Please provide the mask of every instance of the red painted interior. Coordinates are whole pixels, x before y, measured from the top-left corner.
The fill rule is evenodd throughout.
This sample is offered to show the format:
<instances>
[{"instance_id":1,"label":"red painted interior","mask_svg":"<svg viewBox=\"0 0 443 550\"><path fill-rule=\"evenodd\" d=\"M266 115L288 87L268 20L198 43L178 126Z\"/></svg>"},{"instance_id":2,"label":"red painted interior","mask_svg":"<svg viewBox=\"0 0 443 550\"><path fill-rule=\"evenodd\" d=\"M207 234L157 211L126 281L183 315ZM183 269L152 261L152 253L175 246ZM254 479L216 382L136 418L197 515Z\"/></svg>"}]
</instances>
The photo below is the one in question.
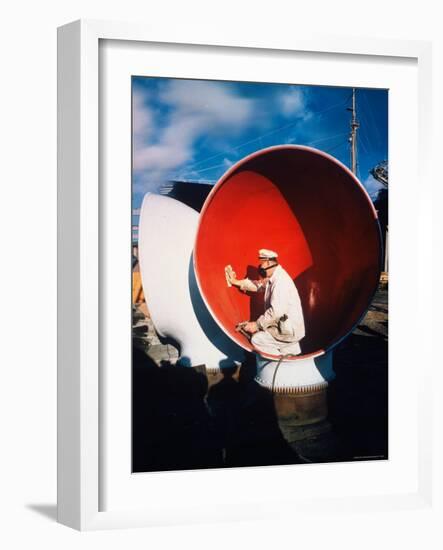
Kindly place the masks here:
<instances>
[{"instance_id":1,"label":"red painted interior","mask_svg":"<svg viewBox=\"0 0 443 550\"><path fill-rule=\"evenodd\" d=\"M378 282L381 252L380 233L375 211L367 194L350 171L331 157L311 148L292 146L279 146L260 151L240 161L221 178L208 197L202 210L194 251L195 270L202 294L216 321L231 338L246 349L252 350L249 341L234 329L238 322L256 318L261 312L260 295L251 297L242 293L236 288L227 288L223 268L228 264L232 265L238 277L258 278L256 269L258 262L257 253L260 247L278 251L280 262L294 280L301 297L305 318L306 336L301 342L302 356L330 348L350 332L369 306Z\"/></svg>"}]
</instances>

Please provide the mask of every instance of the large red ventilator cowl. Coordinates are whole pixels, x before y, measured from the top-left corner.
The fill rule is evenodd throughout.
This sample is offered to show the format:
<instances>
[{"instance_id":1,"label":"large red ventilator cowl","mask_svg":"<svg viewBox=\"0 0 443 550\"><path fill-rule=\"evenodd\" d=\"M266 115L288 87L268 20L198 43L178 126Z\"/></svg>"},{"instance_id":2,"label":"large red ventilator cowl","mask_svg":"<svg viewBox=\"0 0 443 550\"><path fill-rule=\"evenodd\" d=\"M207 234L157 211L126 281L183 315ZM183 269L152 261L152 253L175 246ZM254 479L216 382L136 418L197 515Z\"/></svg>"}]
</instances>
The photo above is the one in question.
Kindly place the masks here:
<instances>
[{"instance_id":1,"label":"large red ventilator cowl","mask_svg":"<svg viewBox=\"0 0 443 550\"><path fill-rule=\"evenodd\" d=\"M381 260L381 238L376 212L366 191L351 171L334 158L318 150L301 146L282 145L261 150L241 160L222 176L209 195L202 210L194 250L195 271L202 295L215 320L232 339L247 350L252 350L251 342L234 329L239 322L256 319L263 311L262 294L250 296L226 284L224 268L230 263L239 278L258 279L258 250L264 248L277 251L280 263L293 279L300 295L305 319L306 336L301 342L302 353L299 358L329 350L353 329L369 306L379 280Z\"/></svg>"}]
</instances>

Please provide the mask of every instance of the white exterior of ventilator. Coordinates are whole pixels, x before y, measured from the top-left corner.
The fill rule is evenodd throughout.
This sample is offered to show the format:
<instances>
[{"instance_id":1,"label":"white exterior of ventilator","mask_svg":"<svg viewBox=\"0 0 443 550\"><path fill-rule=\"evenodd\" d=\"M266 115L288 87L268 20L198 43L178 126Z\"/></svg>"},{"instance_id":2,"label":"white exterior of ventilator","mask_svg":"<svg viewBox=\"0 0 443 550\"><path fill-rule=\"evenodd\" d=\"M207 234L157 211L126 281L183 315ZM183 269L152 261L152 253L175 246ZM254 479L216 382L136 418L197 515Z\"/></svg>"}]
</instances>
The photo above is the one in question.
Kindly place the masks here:
<instances>
[{"instance_id":1,"label":"white exterior of ventilator","mask_svg":"<svg viewBox=\"0 0 443 550\"><path fill-rule=\"evenodd\" d=\"M202 299L195 279L192 254L198 221L198 213L186 205L169 197L148 193L144 198L140 213L139 236L139 255L140 269L144 293L155 328L160 337L171 338L180 345L180 357L185 365L194 366L204 364L208 371L217 371L225 365L230 367L233 362L241 362L244 352L219 328L210 315Z\"/></svg>"}]
</instances>

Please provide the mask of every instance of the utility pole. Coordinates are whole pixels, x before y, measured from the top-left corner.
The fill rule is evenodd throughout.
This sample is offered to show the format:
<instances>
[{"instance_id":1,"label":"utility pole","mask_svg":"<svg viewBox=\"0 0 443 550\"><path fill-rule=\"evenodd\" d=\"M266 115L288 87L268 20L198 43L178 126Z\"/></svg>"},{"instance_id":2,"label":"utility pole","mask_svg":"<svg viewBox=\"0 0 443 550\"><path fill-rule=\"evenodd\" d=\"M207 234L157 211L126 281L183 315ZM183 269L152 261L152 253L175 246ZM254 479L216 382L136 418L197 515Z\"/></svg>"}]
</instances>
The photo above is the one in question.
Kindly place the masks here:
<instances>
[{"instance_id":1,"label":"utility pole","mask_svg":"<svg viewBox=\"0 0 443 550\"><path fill-rule=\"evenodd\" d=\"M350 126L351 126L351 130L349 139L350 143L350 158L351 169L354 174L357 175L357 130L359 126L356 115L356 103L355 88L353 88L352 97L352 108L347 108L348 111L351 111L352 115Z\"/></svg>"}]
</instances>

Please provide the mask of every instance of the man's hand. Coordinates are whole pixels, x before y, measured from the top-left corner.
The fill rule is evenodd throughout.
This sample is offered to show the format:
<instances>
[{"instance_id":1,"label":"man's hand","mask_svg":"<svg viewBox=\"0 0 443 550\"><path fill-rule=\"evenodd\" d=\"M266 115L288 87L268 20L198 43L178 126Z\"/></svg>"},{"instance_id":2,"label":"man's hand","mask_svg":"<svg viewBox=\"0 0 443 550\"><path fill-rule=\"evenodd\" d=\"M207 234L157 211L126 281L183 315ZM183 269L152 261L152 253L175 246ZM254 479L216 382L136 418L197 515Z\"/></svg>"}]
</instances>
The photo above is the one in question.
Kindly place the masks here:
<instances>
[{"instance_id":1,"label":"man's hand","mask_svg":"<svg viewBox=\"0 0 443 550\"><path fill-rule=\"evenodd\" d=\"M257 332L258 332L258 327L256 322L247 322L242 325L243 330L248 333L253 334Z\"/></svg>"},{"instance_id":2,"label":"man's hand","mask_svg":"<svg viewBox=\"0 0 443 550\"><path fill-rule=\"evenodd\" d=\"M225 268L225 274L227 283L229 287L235 285L233 286L238 286L239 283L236 278L236 274L233 269L231 265L227 265Z\"/></svg>"}]
</instances>

